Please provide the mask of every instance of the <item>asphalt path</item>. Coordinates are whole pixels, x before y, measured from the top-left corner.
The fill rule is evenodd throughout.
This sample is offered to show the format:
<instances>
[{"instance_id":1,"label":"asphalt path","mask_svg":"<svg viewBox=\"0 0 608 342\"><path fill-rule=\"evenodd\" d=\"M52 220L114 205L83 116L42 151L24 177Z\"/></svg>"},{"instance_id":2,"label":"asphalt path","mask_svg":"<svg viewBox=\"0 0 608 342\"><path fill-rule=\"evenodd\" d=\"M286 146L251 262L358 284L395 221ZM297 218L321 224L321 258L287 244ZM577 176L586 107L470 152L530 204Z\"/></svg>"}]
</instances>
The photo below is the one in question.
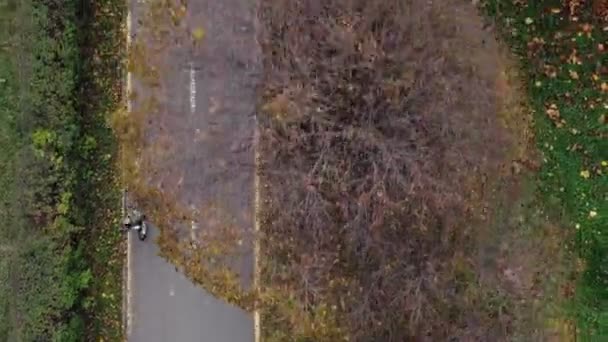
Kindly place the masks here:
<instances>
[{"instance_id":1,"label":"asphalt path","mask_svg":"<svg viewBox=\"0 0 608 342\"><path fill-rule=\"evenodd\" d=\"M253 341L253 321L250 315L215 298L194 285L170 264L158 256L158 249L152 241L156 234L156 228L152 227L151 241L140 242L133 233L131 240L132 246L131 275L132 279L130 307L131 313L128 341L167 342L246 342Z\"/></svg>"},{"instance_id":2,"label":"asphalt path","mask_svg":"<svg viewBox=\"0 0 608 342\"><path fill-rule=\"evenodd\" d=\"M149 131L163 134L172 141L172 153L158 168L161 180L178 185L178 197L184 204L199 205L210 198L226 207L245 231L253 229L253 202L254 160L253 141L255 125L255 87L259 71L259 53L255 39L253 2L245 0L189 0L186 19L190 28L203 28L206 33L201 45L179 44L169 50L161 83L161 115L148 123ZM128 241L127 320L127 340L134 342L224 342L254 342L254 323L252 315L215 298L202 289L195 286L172 265L158 256L158 247L154 242L158 230L152 226L149 238L143 242L138 240L135 234L131 234ZM146 1L131 0L130 9L130 28L132 40L138 39L138 17L145 13ZM253 253L246 251L236 265L246 286L252 281ZM191 231L184 237L196 239L199 227L214 227L210 222L199 222L190 226ZM145 87L132 80L137 92L146 93Z\"/></svg>"}]
</instances>

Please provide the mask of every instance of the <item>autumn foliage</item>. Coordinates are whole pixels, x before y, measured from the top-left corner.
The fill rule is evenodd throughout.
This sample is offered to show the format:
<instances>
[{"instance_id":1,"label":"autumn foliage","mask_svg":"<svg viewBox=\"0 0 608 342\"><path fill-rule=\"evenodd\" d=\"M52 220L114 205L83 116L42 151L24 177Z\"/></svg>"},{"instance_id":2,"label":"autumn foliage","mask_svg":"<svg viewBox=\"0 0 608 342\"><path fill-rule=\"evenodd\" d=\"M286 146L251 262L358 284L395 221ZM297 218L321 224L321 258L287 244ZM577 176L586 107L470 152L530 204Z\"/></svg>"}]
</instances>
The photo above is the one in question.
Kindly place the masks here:
<instances>
[{"instance_id":1,"label":"autumn foliage","mask_svg":"<svg viewBox=\"0 0 608 342\"><path fill-rule=\"evenodd\" d=\"M264 202L262 228L262 284L290 298L291 317L277 315L284 307L268 311L263 320L267 340L305 336L311 340L400 341L411 339L445 340L450 337L497 337L507 325L496 318L488 324L469 324L487 319L481 307L463 305L456 271L474 243L475 225L482 218L481 209L486 203L484 189L492 187L486 176L496 174L509 142L497 120L498 102L493 83L498 73L492 49L484 53L487 36L472 6L449 0L436 5L421 1L366 1L360 0L262 1L260 10L265 73L261 137L261 170Z\"/></svg>"}]
</instances>

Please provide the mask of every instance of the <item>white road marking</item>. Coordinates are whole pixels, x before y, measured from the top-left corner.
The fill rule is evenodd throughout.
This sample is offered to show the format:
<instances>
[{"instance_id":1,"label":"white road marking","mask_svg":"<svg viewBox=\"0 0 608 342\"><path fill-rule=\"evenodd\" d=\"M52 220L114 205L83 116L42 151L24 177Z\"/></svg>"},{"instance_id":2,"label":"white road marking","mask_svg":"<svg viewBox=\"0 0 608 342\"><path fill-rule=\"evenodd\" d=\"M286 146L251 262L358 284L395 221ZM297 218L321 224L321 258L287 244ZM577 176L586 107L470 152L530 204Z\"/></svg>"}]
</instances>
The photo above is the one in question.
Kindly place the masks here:
<instances>
[{"instance_id":1,"label":"white road marking","mask_svg":"<svg viewBox=\"0 0 608 342\"><path fill-rule=\"evenodd\" d=\"M191 240L196 242L196 234L198 227L197 223L193 220L191 222Z\"/></svg>"},{"instance_id":2,"label":"white road marking","mask_svg":"<svg viewBox=\"0 0 608 342\"><path fill-rule=\"evenodd\" d=\"M172 285L169 292L170 297L171 296L175 296L175 291Z\"/></svg>"},{"instance_id":3,"label":"white road marking","mask_svg":"<svg viewBox=\"0 0 608 342\"><path fill-rule=\"evenodd\" d=\"M127 252L126 250L127 258L127 270L125 274L127 283L126 288L126 292L124 300L126 301L126 312L122 314L126 315L126 333L127 341L131 333L133 312L132 314L132 244L132 234L127 234ZM132 111L131 95L132 91L132 73L127 70L126 81L126 88L127 110L130 115ZM127 35L126 39L127 51L129 51L131 47L132 21L131 11L129 5L126 19ZM123 213L123 218L124 216L126 213Z\"/></svg>"},{"instance_id":4,"label":"white road marking","mask_svg":"<svg viewBox=\"0 0 608 342\"><path fill-rule=\"evenodd\" d=\"M133 268L132 265L132 249L133 243L132 234L127 234L127 300L127 337L130 336L132 325L133 314L132 311L133 310L132 305L132 278L133 278L131 273Z\"/></svg>"},{"instance_id":5,"label":"white road marking","mask_svg":"<svg viewBox=\"0 0 608 342\"><path fill-rule=\"evenodd\" d=\"M254 277L253 284L256 291L259 289L260 270L259 263L260 245L259 247L260 215L260 182L258 173L259 161L259 151L258 147L259 143L259 134L257 117L255 121L254 154L254 165L255 163L254 172ZM254 341L259 342L261 337L260 316L260 311L256 308L253 313L254 323Z\"/></svg>"},{"instance_id":6,"label":"white road marking","mask_svg":"<svg viewBox=\"0 0 608 342\"><path fill-rule=\"evenodd\" d=\"M196 107L196 81L195 74L196 72L193 63L190 63L190 104L191 114L195 113Z\"/></svg>"},{"instance_id":7,"label":"white road marking","mask_svg":"<svg viewBox=\"0 0 608 342\"><path fill-rule=\"evenodd\" d=\"M130 99L132 88L132 73L129 71L127 71L126 80L126 88L127 110L129 114L132 109L132 104ZM129 51L131 46L132 21L130 8L129 8L127 13L126 22L127 31L126 38L127 51Z\"/></svg>"},{"instance_id":8,"label":"white road marking","mask_svg":"<svg viewBox=\"0 0 608 342\"><path fill-rule=\"evenodd\" d=\"M199 228L199 226L195 219L198 215L198 212L194 206L195 205L191 205L191 209L193 213L193 218L191 221L191 238L192 242L197 242L197 231Z\"/></svg>"},{"instance_id":9,"label":"white road marking","mask_svg":"<svg viewBox=\"0 0 608 342\"><path fill-rule=\"evenodd\" d=\"M261 217L260 208L261 199L260 190L259 168L260 158L259 147L260 133L258 129L259 125L256 112L254 123L254 141L253 145L254 153L254 234L254 288L259 289L261 285L260 280L260 221ZM254 309L254 342L260 342L261 338L261 321L259 308ZM254 32L259 32L259 21L254 19ZM261 46L256 35L254 37L257 47ZM260 9L255 6L256 13Z\"/></svg>"}]
</instances>

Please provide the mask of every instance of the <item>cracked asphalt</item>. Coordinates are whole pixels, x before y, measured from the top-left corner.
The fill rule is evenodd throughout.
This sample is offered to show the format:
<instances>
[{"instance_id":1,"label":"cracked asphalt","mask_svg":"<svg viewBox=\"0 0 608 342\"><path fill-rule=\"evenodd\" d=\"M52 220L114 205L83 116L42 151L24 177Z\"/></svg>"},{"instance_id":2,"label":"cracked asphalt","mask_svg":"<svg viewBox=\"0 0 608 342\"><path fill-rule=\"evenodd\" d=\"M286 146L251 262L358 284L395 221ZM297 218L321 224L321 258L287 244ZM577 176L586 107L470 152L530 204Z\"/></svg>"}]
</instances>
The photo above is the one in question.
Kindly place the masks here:
<instances>
[{"instance_id":1,"label":"cracked asphalt","mask_svg":"<svg viewBox=\"0 0 608 342\"><path fill-rule=\"evenodd\" d=\"M254 159L253 142L255 123L256 86L260 69L259 49L255 39L255 8L253 2L244 0L189 0L185 21L189 27L203 27L206 33L201 44L176 44L167 55L160 88L160 114L147 123L152 141L159 136L169 140L172 152L156 165L159 182L176 189L180 201L187 205L199 206L210 201L218 203L230 213L245 232L253 230L253 193ZM137 342L224 342L248 342L254 340L253 319L251 315L216 298L194 285L172 265L158 256L158 246L153 242L158 233L155 227L151 227L151 234L146 242L140 242L133 234L129 239L130 261L128 341ZM249 247L235 264L245 285L251 284L254 255ZM138 40L138 17L145 13L146 2L133 0L131 4L131 36ZM202 222L189 228L190 237L195 239L200 225L213 230L213 222ZM134 81L137 92L146 92L145 87Z\"/></svg>"}]
</instances>

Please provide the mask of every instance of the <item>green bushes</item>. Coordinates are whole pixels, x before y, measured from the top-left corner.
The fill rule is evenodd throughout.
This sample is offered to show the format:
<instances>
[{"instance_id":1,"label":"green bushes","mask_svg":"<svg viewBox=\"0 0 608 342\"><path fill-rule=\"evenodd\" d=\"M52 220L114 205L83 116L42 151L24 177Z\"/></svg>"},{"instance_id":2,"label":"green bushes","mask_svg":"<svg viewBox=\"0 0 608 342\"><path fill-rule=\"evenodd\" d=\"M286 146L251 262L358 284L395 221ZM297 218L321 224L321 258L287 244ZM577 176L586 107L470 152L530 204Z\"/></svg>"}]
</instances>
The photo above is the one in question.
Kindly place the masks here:
<instances>
[{"instance_id":1,"label":"green bushes","mask_svg":"<svg viewBox=\"0 0 608 342\"><path fill-rule=\"evenodd\" d=\"M12 244L17 247L11 267L12 289L15 319L13 328L21 338L27 341L42 340L73 341L80 340L84 334L84 324L80 316L83 297L91 279L91 273L82 252L83 245L79 238L83 229L74 225L74 206L71 193L80 190L77 180L78 170L75 166L80 142L79 113L77 109L79 49L76 38L74 1L48 3L35 1L30 5L34 19L30 34L37 39L31 41L32 56L20 56L27 59L31 77L21 80L19 97L3 98L13 104L13 111L18 113L14 126L3 125L6 130L15 129L8 142L17 147L16 153L12 156L14 179L22 179L9 197L5 197L6 210L14 212L15 216L3 229L13 235Z\"/></svg>"},{"instance_id":2,"label":"green bushes","mask_svg":"<svg viewBox=\"0 0 608 342\"><path fill-rule=\"evenodd\" d=\"M20 250L18 282L21 286L16 298L18 310L24 314L21 328L23 333L22 338L27 341L49 340L68 341L62 337L71 335L82 337L84 333L82 324L73 324L81 320L76 309L82 298L82 290L87 287L91 279L91 275L83 261L81 248L75 248L68 244L61 246L54 239L47 237L41 237L26 243ZM79 327L78 331L72 330ZM69 339L74 341L79 339Z\"/></svg>"},{"instance_id":3,"label":"green bushes","mask_svg":"<svg viewBox=\"0 0 608 342\"><path fill-rule=\"evenodd\" d=\"M0 172L0 237L11 247L6 259L11 262L0 265L0 275L6 275L8 285L0 289L0 341L10 336L26 341L79 341L98 337L91 329L111 325L114 329L110 335L114 341L120 338L120 306L112 305L112 320L107 322L93 322L96 317L89 310L103 311L97 302L99 283L109 280L120 285L120 261L108 268L108 263L119 254L119 236L110 223L117 197L111 190L102 194L100 184L112 183L112 137L105 121L105 111L119 104L101 91L96 98L104 103L89 103L94 91L100 91L92 82L89 73L99 72L90 68L86 48L82 44L89 28L79 12L87 6L75 0L34 0L30 2L20 2L8 17L21 19L0 22L18 33L19 44L8 53L0 50L0 78L9 81L0 84ZM104 81L121 82L114 70L110 77L103 73ZM94 245L113 246L109 251L90 247ZM106 264L106 271L96 271L95 265ZM116 51L115 60L120 59L120 51ZM9 38L0 33L0 41ZM112 300L120 302L119 294Z\"/></svg>"}]
</instances>

